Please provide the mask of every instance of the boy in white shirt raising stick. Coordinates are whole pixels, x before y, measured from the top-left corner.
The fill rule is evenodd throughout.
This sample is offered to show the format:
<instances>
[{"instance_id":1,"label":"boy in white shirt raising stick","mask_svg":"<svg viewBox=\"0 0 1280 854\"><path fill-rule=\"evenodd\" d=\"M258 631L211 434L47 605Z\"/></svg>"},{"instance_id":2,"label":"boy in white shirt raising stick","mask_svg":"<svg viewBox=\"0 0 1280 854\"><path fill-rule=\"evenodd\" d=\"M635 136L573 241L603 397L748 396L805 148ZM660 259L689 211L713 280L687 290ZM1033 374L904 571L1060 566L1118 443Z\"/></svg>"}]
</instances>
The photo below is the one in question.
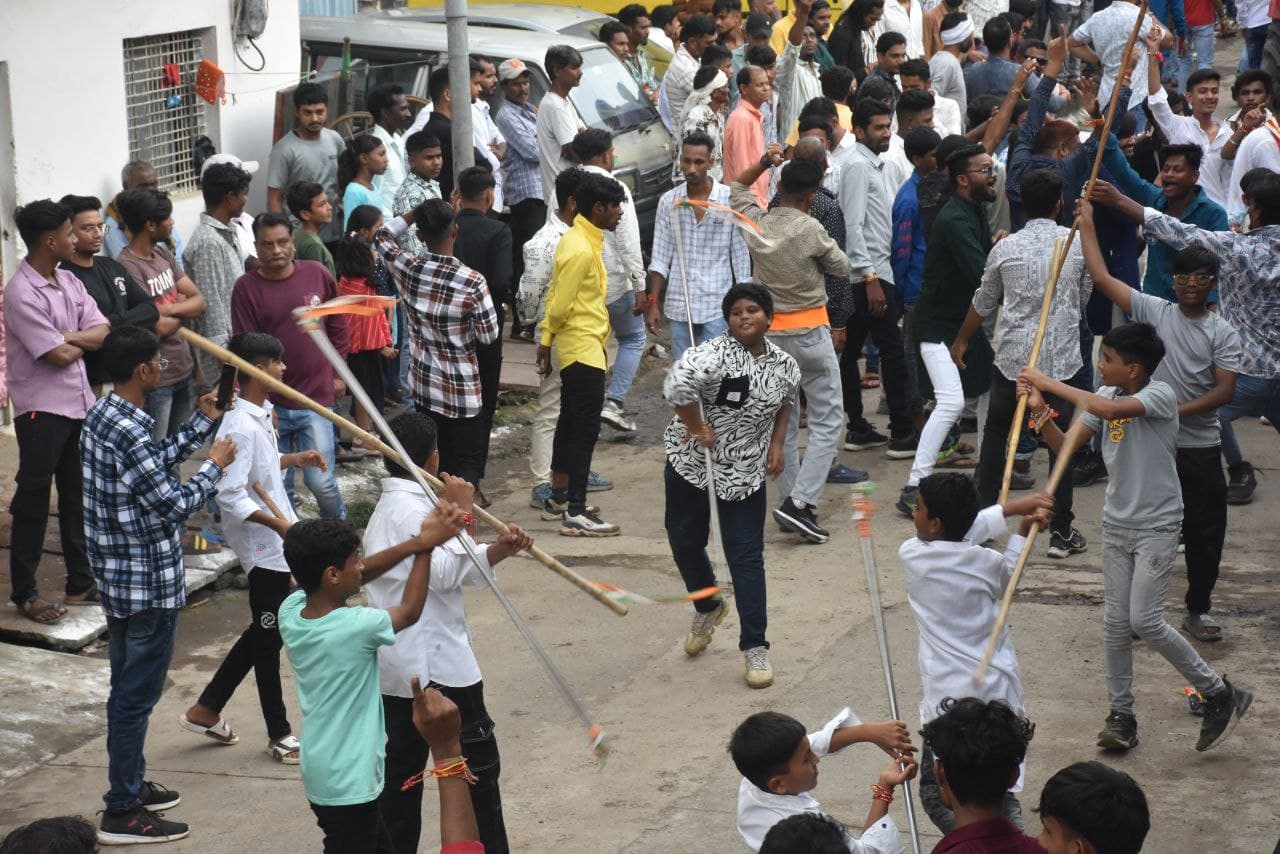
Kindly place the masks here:
<instances>
[{"instance_id":1,"label":"boy in white shirt raising stick","mask_svg":"<svg viewBox=\"0 0 1280 854\"><path fill-rule=\"evenodd\" d=\"M283 554L283 537L297 517L284 489L282 470L294 467L327 467L324 457L316 450L280 455L266 385L249 376L240 375L236 406L224 414L216 436L234 438L238 453L235 461L226 469L216 497L222 515L224 535L248 577L252 623L238 639L195 704L179 717L180 726L226 746L237 743L238 737L220 713L248 672L254 670L260 704L269 736L267 752L280 763L299 765L300 742L291 732L282 697L279 666L282 641L277 623L277 611L291 589L291 575ZM284 377L283 344L274 336L259 332L243 332L229 339L228 350L279 380Z\"/></svg>"},{"instance_id":2,"label":"boy in white shirt raising stick","mask_svg":"<svg viewBox=\"0 0 1280 854\"><path fill-rule=\"evenodd\" d=\"M1040 492L980 510L976 487L966 474L940 471L920 480L913 517L917 535L903 543L898 553L904 569L909 602L917 620L919 635L919 670L923 685L920 713L922 726L940 715L941 701L952 696L1004 701L1017 715L1025 717L1018 664L1008 632L1003 632L981 686L972 685L972 675L981 660L991 628L997 617L1004 588L1008 582L1032 522L1037 521L1046 529L1054 497ZM944 804L934 772L933 757L927 749L921 759L920 798L932 821L945 835L957 827L954 812ZM1021 790L1020 781L1005 795L1003 816L1025 831L1016 792ZM1006 517L1023 516L1019 534L1009 537L1003 553L982 544L1007 533Z\"/></svg>"},{"instance_id":3,"label":"boy in white shirt raising stick","mask_svg":"<svg viewBox=\"0 0 1280 854\"><path fill-rule=\"evenodd\" d=\"M483 577L456 537L431 551L430 592L419 620L396 636L395 644L378 649L380 682L387 737L385 786L378 805L397 852L419 851L423 783L410 781L423 770L429 753L414 724L411 679L431 684L458 706L462 720L462 753L475 778L470 792L484 852L508 852L499 787L500 762L493 722L485 709L482 676L472 648L464 607L463 586L486 587ZM386 458L389 477L382 479L382 494L365 530L365 552L377 552L415 535L434 503L398 462ZM404 413L389 423L394 434L412 458L434 475L438 467L435 422L425 413ZM400 601L412 567L412 558L407 558L365 587L371 607L382 608ZM476 551L489 567L533 544L531 538L515 524L508 524L510 531L492 545L476 544ZM474 534L473 487L461 478L440 474L446 485L445 497L466 514L467 536ZM436 765L452 758L435 756Z\"/></svg>"}]
</instances>

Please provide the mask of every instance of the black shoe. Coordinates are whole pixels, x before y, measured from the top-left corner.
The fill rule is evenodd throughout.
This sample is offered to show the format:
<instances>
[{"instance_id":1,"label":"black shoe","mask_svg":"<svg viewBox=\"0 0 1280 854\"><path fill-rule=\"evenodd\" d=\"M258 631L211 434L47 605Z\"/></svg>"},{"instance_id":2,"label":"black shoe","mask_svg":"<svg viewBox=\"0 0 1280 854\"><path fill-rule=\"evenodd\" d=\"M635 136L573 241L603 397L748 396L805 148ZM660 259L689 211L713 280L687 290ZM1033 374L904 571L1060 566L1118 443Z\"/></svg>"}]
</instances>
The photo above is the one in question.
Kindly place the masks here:
<instances>
[{"instance_id":1,"label":"black shoe","mask_svg":"<svg viewBox=\"0 0 1280 854\"><path fill-rule=\"evenodd\" d=\"M1224 677L1224 689L1215 694L1204 696L1203 720L1196 750L1201 752L1206 751L1218 745L1228 736L1251 705L1254 697L1250 691L1235 687Z\"/></svg>"},{"instance_id":2,"label":"black shoe","mask_svg":"<svg viewBox=\"0 0 1280 854\"><path fill-rule=\"evenodd\" d=\"M889 439L886 456L891 459L911 459L915 458L919 436L913 432L904 436Z\"/></svg>"},{"instance_id":3,"label":"black shoe","mask_svg":"<svg viewBox=\"0 0 1280 854\"><path fill-rule=\"evenodd\" d=\"M1036 482L1036 478L1028 472L1020 472L1015 469L1011 474L1010 483L1010 490L1015 491L1023 491L1033 489Z\"/></svg>"},{"instance_id":4,"label":"black shoe","mask_svg":"<svg viewBox=\"0 0 1280 854\"><path fill-rule=\"evenodd\" d=\"M1073 467L1071 472L1073 487L1085 487L1105 479L1109 476L1101 455L1091 450L1083 453Z\"/></svg>"},{"instance_id":5,"label":"black shoe","mask_svg":"<svg viewBox=\"0 0 1280 854\"><path fill-rule=\"evenodd\" d=\"M1109 751L1126 751L1134 747L1139 743L1136 718L1134 715L1112 710L1106 719L1104 727L1100 732L1097 739L1097 746Z\"/></svg>"},{"instance_id":6,"label":"black shoe","mask_svg":"<svg viewBox=\"0 0 1280 854\"><path fill-rule=\"evenodd\" d=\"M895 504L895 508L906 517L912 518L918 503L918 487L908 485L904 486Z\"/></svg>"},{"instance_id":7,"label":"black shoe","mask_svg":"<svg viewBox=\"0 0 1280 854\"><path fill-rule=\"evenodd\" d=\"M1064 537L1056 531L1051 533L1050 545L1047 553L1050 558L1064 559L1072 555L1082 553L1087 550L1087 541L1073 526L1068 537Z\"/></svg>"},{"instance_id":8,"label":"black shoe","mask_svg":"<svg viewBox=\"0 0 1280 854\"><path fill-rule=\"evenodd\" d=\"M1233 505L1242 505L1250 503L1257 484L1256 477L1252 465L1248 462L1243 462L1234 466L1229 466L1229 479L1227 487L1227 503Z\"/></svg>"},{"instance_id":9,"label":"black shoe","mask_svg":"<svg viewBox=\"0 0 1280 854\"><path fill-rule=\"evenodd\" d=\"M810 542L820 544L827 542L830 536L829 532L820 526L811 508L799 506L788 496L781 505L773 510L774 518L778 523L792 532L797 533Z\"/></svg>"},{"instance_id":10,"label":"black shoe","mask_svg":"<svg viewBox=\"0 0 1280 854\"><path fill-rule=\"evenodd\" d=\"M868 426L857 429L851 428L847 430L843 448L846 450L859 451L885 445L889 442L889 438Z\"/></svg>"},{"instance_id":11,"label":"black shoe","mask_svg":"<svg viewBox=\"0 0 1280 854\"><path fill-rule=\"evenodd\" d=\"M175 807L182 801L179 793L164 786L148 781L143 781L142 806L154 811L163 811Z\"/></svg>"},{"instance_id":12,"label":"black shoe","mask_svg":"<svg viewBox=\"0 0 1280 854\"><path fill-rule=\"evenodd\" d=\"M126 845L170 842L187 837L190 829L187 824L164 819L145 807L140 805L125 813L104 812L97 834L97 840L102 845Z\"/></svg>"},{"instance_id":13,"label":"black shoe","mask_svg":"<svg viewBox=\"0 0 1280 854\"><path fill-rule=\"evenodd\" d=\"M837 461L829 471L826 482L832 484L857 484L864 483L870 480L870 476L866 471L849 467Z\"/></svg>"}]
</instances>

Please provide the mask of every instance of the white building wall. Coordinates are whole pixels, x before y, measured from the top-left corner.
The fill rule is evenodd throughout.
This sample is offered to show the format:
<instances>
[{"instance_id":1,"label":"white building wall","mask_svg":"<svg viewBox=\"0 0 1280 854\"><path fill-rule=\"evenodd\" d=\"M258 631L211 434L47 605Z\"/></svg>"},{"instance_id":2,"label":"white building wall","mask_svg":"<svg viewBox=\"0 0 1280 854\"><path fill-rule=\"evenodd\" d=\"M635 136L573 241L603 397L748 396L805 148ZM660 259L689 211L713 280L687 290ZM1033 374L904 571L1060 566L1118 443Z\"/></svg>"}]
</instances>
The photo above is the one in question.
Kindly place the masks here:
<instances>
[{"instance_id":1,"label":"white building wall","mask_svg":"<svg viewBox=\"0 0 1280 854\"><path fill-rule=\"evenodd\" d=\"M228 104L204 105L207 133L217 150L262 163L252 185L249 211L264 211L266 161L271 145L276 90L296 83L301 65L297 0L271 0L265 33L256 41L266 58L264 71L253 73L237 58L231 30L232 0L0 0L0 266L7 281L24 252L12 223L14 207L28 201L72 193L97 195L106 201L119 191L119 170L129 159L123 56L123 39L189 30L213 30L205 39L206 56L227 74ZM176 224L189 235L203 206L198 191L174 197ZM242 39L239 52L256 65L259 57Z\"/></svg>"}]
</instances>

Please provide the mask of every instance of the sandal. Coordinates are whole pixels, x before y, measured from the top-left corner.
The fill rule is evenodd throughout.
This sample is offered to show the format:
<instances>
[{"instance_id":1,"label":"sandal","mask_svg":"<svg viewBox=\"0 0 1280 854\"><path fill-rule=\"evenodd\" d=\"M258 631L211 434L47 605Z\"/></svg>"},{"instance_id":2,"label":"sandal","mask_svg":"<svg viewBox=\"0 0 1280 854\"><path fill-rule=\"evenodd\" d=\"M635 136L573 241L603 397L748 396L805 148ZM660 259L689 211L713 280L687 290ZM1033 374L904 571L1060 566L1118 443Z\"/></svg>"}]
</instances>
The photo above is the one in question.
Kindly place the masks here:
<instances>
[{"instance_id":1,"label":"sandal","mask_svg":"<svg viewBox=\"0 0 1280 854\"><path fill-rule=\"evenodd\" d=\"M266 751L276 761L286 765L300 765L300 741L292 734L268 743Z\"/></svg>"},{"instance_id":2,"label":"sandal","mask_svg":"<svg viewBox=\"0 0 1280 854\"><path fill-rule=\"evenodd\" d=\"M233 745L238 743L238 738L227 721L222 717L213 725L207 727L190 720L184 712L178 718L181 727L187 730L207 737L222 745Z\"/></svg>"},{"instance_id":3,"label":"sandal","mask_svg":"<svg viewBox=\"0 0 1280 854\"><path fill-rule=\"evenodd\" d=\"M872 371L867 371L863 376L861 380L861 389L873 389L881 387L879 372Z\"/></svg>"},{"instance_id":4,"label":"sandal","mask_svg":"<svg viewBox=\"0 0 1280 854\"><path fill-rule=\"evenodd\" d=\"M1198 640L1204 642L1216 642L1222 640L1222 633L1221 626L1208 614L1195 615L1189 614L1182 620L1182 628Z\"/></svg>"},{"instance_id":5,"label":"sandal","mask_svg":"<svg viewBox=\"0 0 1280 854\"><path fill-rule=\"evenodd\" d=\"M44 600L38 596L34 596L17 606L22 615L34 622L43 625L53 624L63 618L67 613L66 609Z\"/></svg>"},{"instance_id":6,"label":"sandal","mask_svg":"<svg viewBox=\"0 0 1280 854\"><path fill-rule=\"evenodd\" d=\"M81 594L69 594L64 597L63 604L67 606L89 606L101 604L99 587L95 584Z\"/></svg>"}]
</instances>

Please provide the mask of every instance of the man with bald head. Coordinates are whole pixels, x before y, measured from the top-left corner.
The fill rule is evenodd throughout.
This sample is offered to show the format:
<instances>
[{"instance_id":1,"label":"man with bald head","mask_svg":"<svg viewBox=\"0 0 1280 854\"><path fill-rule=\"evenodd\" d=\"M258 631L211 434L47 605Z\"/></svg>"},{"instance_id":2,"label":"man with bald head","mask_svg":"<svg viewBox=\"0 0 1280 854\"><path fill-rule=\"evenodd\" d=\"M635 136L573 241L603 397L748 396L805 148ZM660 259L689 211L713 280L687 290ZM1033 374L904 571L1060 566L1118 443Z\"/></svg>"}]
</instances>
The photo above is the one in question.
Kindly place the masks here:
<instances>
[{"instance_id":1,"label":"man with bald head","mask_svg":"<svg viewBox=\"0 0 1280 854\"><path fill-rule=\"evenodd\" d=\"M132 237L127 232L112 200L107 206L104 216L104 231L103 254L114 259L129 242ZM137 189L160 189L156 171L149 162L142 160L135 160L127 162L121 172L122 191ZM175 225L165 243L179 270L183 269L182 255L185 247L185 240Z\"/></svg>"}]
</instances>

